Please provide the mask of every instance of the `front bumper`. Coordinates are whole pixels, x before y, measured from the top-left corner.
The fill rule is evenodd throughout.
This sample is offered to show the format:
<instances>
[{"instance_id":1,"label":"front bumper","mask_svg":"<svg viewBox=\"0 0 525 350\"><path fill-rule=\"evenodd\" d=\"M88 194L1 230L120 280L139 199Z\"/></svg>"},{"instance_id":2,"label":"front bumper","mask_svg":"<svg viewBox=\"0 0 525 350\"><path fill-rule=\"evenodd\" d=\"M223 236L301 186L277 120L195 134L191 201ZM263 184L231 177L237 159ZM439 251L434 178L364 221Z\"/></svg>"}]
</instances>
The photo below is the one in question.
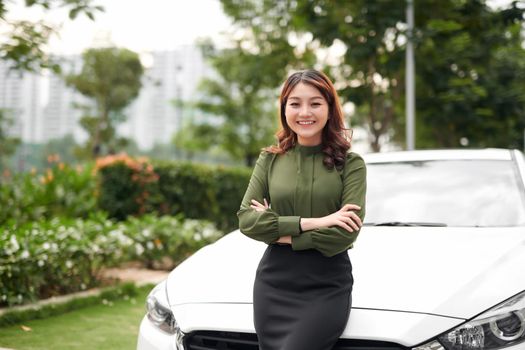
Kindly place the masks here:
<instances>
[{"instance_id":1,"label":"front bumper","mask_svg":"<svg viewBox=\"0 0 525 350\"><path fill-rule=\"evenodd\" d=\"M175 335L169 334L162 331L151 323L146 316L144 316L140 325L140 326L137 344L137 350L177 350L175 346Z\"/></svg>"},{"instance_id":2,"label":"front bumper","mask_svg":"<svg viewBox=\"0 0 525 350\"><path fill-rule=\"evenodd\" d=\"M425 342L444 332L457 326L466 320L427 314L382 310L362 309L356 308L351 310L351 317L341 338L391 342L407 347L411 347ZM172 308L177 321L183 333L189 333L203 330L248 333L254 333L253 320L253 309L251 303L200 303L178 305ZM176 350L175 341L175 336L163 332L156 327L145 317L142 321L138 341L137 350Z\"/></svg>"}]
</instances>

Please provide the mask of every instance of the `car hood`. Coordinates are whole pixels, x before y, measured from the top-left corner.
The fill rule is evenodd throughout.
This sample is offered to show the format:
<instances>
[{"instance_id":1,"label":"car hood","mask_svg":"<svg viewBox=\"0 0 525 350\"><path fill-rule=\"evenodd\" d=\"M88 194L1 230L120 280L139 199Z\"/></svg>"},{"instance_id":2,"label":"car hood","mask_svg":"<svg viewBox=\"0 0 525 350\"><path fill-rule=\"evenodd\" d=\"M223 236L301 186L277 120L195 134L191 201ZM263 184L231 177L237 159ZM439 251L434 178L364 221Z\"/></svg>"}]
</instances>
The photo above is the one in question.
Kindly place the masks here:
<instances>
[{"instance_id":1,"label":"car hood","mask_svg":"<svg viewBox=\"0 0 525 350\"><path fill-rule=\"evenodd\" d=\"M525 290L525 275L522 270L525 265L525 227L504 228L394 227L364 227L353 249L348 252L353 266L354 283L352 308L409 312L468 319L521 291ZM253 282L258 263L267 245L247 238L238 231L234 231L216 242L201 249L175 269L168 277L167 286L169 302L172 306L201 303L251 303Z\"/></svg>"}]
</instances>

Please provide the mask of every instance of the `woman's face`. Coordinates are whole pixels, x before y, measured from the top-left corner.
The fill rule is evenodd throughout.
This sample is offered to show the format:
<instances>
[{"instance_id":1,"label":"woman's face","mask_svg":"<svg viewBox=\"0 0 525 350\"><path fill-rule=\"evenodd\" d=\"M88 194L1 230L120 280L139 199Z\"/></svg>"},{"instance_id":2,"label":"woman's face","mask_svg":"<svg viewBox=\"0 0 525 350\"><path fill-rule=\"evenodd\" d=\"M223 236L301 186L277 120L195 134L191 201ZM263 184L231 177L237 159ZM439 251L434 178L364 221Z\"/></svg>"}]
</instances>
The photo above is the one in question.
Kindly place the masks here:
<instances>
[{"instance_id":1,"label":"woman's face","mask_svg":"<svg viewBox=\"0 0 525 350\"><path fill-rule=\"evenodd\" d=\"M318 89L308 84L300 83L293 88L293 89L288 97L285 108L286 121L288 125L297 135L298 144L306 146L313 146L322 143L322 131L328 120L329 107L327 102Z\"/></svg>"}]
</instances>

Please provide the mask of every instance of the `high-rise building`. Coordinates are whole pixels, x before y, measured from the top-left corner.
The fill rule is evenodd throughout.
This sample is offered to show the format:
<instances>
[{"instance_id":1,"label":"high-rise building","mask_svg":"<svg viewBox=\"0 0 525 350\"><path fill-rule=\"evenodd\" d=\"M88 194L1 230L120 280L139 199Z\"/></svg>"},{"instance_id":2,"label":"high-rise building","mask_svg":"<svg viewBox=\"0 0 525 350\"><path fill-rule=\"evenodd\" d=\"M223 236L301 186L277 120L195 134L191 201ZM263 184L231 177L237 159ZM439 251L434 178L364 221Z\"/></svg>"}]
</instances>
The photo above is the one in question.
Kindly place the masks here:
<instances>
[{"instance_id":1,"label":"high-rise building","mask_svg":"<svg viewBox=\"0 0 525 350\"><path fill-rule=\"evenodd\" d=\"M155 143L169 143L178 129L182 126L184 119L197 119L201 114L192 110L188 102L195 102L198 97L198 85L201 79L213 75L212 70L205 62L200 50L194 46L185 46L173 51L153 52L149 54L149 62L144 74L143 85L139 95L124 111L127 120L116 128L119 134L132 139L143 149L151 148ZM78 123L84 112L79 106L93 106L92 101L66 85L62 77L54 74L45 76L29 73L9 72L7 64L0 60L0 108L7 108L16 118L16 123L10 132L14 135L21 136L24 142L42 142L72 134L77 142L83 142L88 136ZM58 57L64 74L78 73L82 67L82 59L80 55Z\"/></svg>"},{"instance_id":2,"label":"high-rise building","mask_svg":"<svg viewBox=\"0 0 525 350\"><path fill-rule=\"evenodd\" d=\"M185 119L194 117L194 113L189 104L198 98L198 85L201 79L212 75L212 70L205 62L200 50L194 46L185 46L173 51L153 52L149 58L150 67L146 69L143 87L138 97L128 109L128 120L120 129L123 134L135 140L141 148L149 148L158 143L170 143L176 131L180 129Z\"/></svg>"},{"instance_id":3,"label":"high-rise building","mask_svg":"<svg viewBox=\"0 0 525 350\"><path fill-rule=\"evenodd\" d=\"M25 142L32 143L40 142L42 139L41 131L42 125L42 103L41 99L42 89L41 85L42 81L42 76L35 73L22 73L11 69L8 62L0 60L0 107L14 122L12 126L7 132L11 135L19 137Z\"/></svg>"},{"instance_id":4,"label":"high-rise building","mask_svg":"<svg viewBox=\"0 0 525 350\"><path fill-rule=\"evenodd\" d=\"M89 106L93 104L90 100L80 94L72 88L67 86L64 80L61 76L55 74L51 74L48 79L47 92L47 103L44 108L43 117L43 124L42 132L44 141L63 137L67 135L72 135L78 143L85 140L87 136L79 124L80 119L84 113L80 106ZM81 56L75 55L73 56L64 56L59 58L61 62L61 69L64 74L73 74L77 73L81 70L82 64Z\"/></svg>"}]
</instances>

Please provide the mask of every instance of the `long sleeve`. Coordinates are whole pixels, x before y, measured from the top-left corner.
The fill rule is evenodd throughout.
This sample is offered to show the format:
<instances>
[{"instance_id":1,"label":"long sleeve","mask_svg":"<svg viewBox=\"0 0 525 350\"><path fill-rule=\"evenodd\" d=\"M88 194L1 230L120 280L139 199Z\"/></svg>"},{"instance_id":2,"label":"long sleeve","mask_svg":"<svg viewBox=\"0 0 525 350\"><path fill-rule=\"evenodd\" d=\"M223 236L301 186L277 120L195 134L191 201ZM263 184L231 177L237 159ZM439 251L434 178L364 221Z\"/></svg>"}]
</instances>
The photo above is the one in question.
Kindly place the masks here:
<instances>
[{"instance_id":1,"label":"long sleeve","mask_svg":"<svg viewBox=\"0 0 525 350\"><path fill-rule=\"evenodd\" d=\"M262 151L257 161L246 192L243 198L240 209L237 213L240 231L247 236L256 240L262 241L269 244L279 239L279 237L289 235L294 236L298 236L300 231L300 216L280 216L274 211L271 208L260 212L250 208L251 200L254 199L263 204L265 198L270 203L268 180L268 173L271 161L273 155L267 152Z\"/></svg>"},{"instance_id":2,"label":"long sleeve","mask_svg":"<svg viewBox=\"0 0 525 350\"><path fill-rule=\"evenodd\" d=\"M295 250L316 249L326 256L332 256L351 248L359 233L359 231L350 232L338 226L321 228L304 232L298 236L292 237L292 248ZM362 158L355 154L350 154L347 158L343 175L343 184L342 205L352 203L360 206L361 210L356 212L363 221L365 214L366 184L366 166Z\"/></svg>"}]
</instances>

